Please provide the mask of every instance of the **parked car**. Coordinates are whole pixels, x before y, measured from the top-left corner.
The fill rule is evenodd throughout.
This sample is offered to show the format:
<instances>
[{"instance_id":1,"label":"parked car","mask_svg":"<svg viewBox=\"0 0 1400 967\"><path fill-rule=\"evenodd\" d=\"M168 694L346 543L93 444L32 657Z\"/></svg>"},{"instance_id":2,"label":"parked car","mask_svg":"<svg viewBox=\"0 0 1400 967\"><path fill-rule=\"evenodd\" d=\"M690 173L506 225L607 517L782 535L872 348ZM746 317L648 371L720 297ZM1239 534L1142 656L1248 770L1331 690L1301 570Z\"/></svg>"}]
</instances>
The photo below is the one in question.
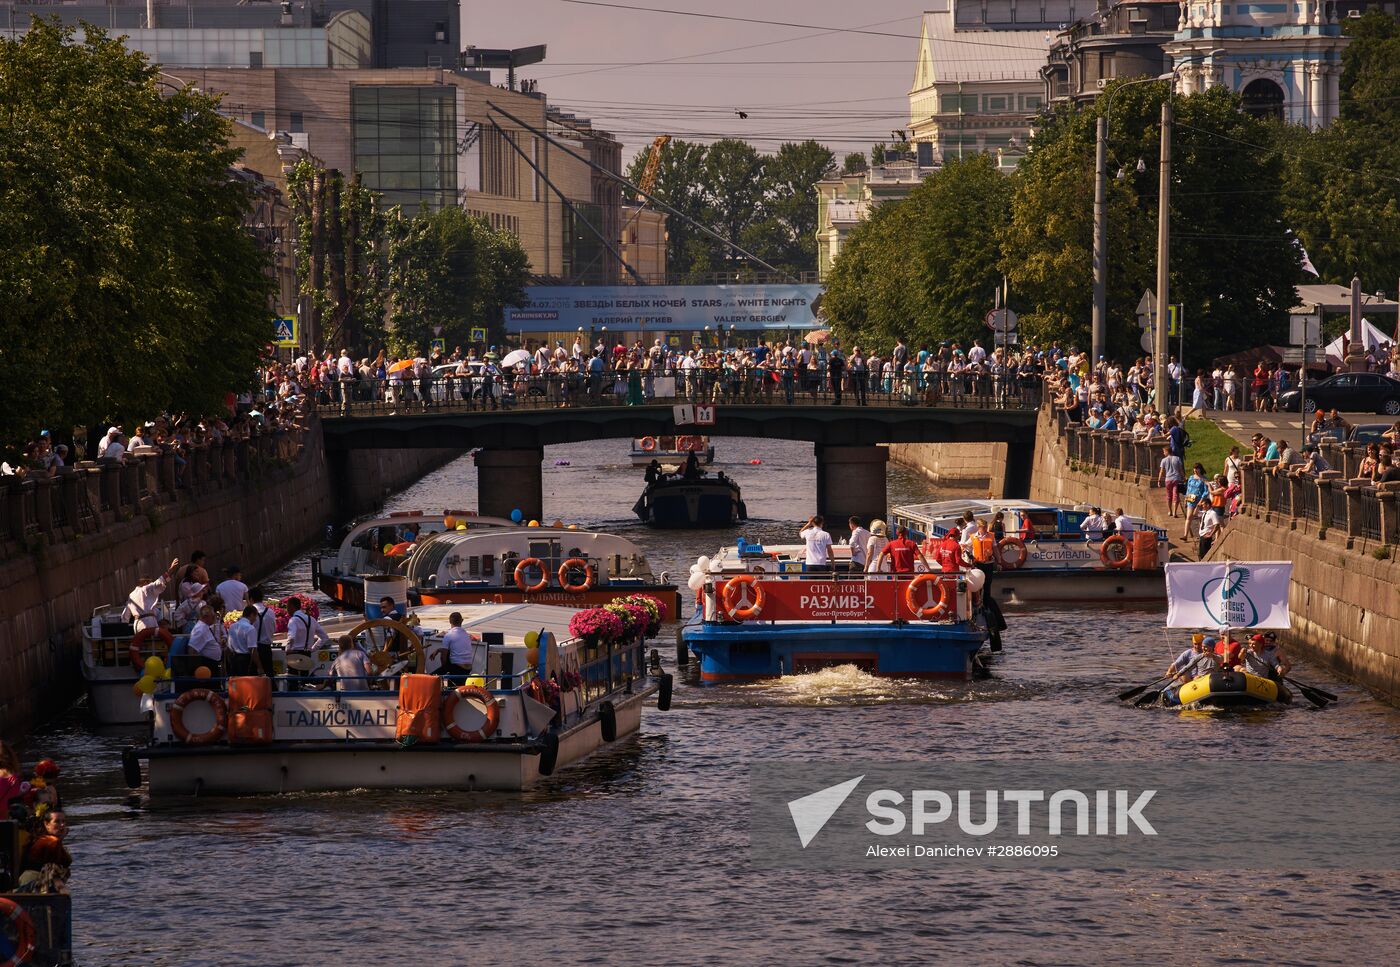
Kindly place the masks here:
<instances>
[{"instance_id":1,"label":"parked car","mask_svg":"<svg viewBox=\"0 0 1400 967\"><path fill-rule=\"evenodd\" d=\"M1281 394L1279 402L1282 410L1307 412L1317 409L1336 409L1346 412L1372 412L1395 416L1400 415L1400 381L1381 374L1367 373L1339 373L1317 383L1307 385L1305 392L1295 388Z\"/></svg>"},{"instance_id":2,"label":"parked car","mask_svg":"<svg viewBox=\"0 0 1400 967\"><path fill-rule=\"evenodd\" d=\"M1364 424L1357 424L1352 427L1348 437L1348 442L1363 444L1389 442L1384 439L1384 434L1392 428L1393 424L1387 423L1368 423Z\"/></svg>"}]
</instances>

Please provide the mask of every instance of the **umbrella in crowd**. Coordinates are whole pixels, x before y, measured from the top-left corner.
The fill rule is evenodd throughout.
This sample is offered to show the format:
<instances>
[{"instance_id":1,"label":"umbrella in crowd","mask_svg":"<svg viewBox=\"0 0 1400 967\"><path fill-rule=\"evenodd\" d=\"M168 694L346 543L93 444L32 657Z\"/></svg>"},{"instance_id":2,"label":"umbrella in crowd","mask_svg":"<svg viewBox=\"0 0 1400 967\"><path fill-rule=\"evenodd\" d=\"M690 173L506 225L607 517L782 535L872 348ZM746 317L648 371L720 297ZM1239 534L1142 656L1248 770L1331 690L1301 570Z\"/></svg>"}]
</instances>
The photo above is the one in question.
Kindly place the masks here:
<instances>
[{"instance_id":1,"label":"umbrella in crowd","mask_svg":"<svg viewBox=\"0 0 1400 967\"><path fill-rule=\"evenodd\" d=\"M532 358L531 353L524 349L516 349L506 355L501 362L501 366L505 368L510 368L520 364L528 364Z\"/></svg>"},{"instance_id":2,"label":"umbrella in crowd","mask_svg":"<svg viewBox=\"0 0 1400 967\"><path fill-rule=\"evenodd\" d=\"M826 342L830 335L830 330L826 329L819 329L811 332L805 335L804 339L807 343L815 345Z\"/></svg>"},{"instance_id":3,"label":"umbrella in crowd","mask_svg":"<svg viewBox=\"0 0 1400 967\"><path fill-rule=\"evenodd\" d=\"M414 364L414 359L405 359L394 363L388 367L387 372L392 373L399 372L403 370L411 368Z\"/></svg>"}]
</instances>

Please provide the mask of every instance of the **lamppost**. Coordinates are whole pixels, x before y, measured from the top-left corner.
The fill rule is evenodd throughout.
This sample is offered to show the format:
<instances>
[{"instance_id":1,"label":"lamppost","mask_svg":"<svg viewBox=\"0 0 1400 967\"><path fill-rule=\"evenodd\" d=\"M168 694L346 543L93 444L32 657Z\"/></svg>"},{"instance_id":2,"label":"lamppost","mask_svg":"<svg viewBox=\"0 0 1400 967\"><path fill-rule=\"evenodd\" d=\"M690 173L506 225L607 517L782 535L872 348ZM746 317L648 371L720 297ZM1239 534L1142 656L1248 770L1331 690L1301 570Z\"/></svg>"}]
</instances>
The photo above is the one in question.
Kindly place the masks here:
<instances>
[{"instance_id":1,"label":"lamppost","mask_svg":"<svg viewBox=\"0 0 1400 967\"><path fill-rule=\"evenodd\" d=\"M710 336L710 331L711 327L708 324L704 326L704 335L702 343L702 347L708 347Z\"/></svg>"}]
</instances>

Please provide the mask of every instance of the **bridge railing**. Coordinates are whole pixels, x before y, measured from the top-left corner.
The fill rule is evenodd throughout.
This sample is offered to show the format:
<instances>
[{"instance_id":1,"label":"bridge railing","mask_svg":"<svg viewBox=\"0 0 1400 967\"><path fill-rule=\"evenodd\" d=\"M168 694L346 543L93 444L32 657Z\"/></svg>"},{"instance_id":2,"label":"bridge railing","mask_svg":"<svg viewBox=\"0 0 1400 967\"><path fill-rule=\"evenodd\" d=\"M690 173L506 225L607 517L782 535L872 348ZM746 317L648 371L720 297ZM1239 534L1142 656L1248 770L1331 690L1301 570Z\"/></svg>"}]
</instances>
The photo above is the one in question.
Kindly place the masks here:
<instances>
[{"instance_id":1,"label":"bridge railing","mask_svg":"<svg viewBox=\"0 0 1400 967\"><path fill-rule=\"evenodd\" d=\"M789 406L840 405L894 408L925 407L1034 410L1042 398L1039 382L1007 377L954 377L914 374L893 379L851 373L839 379L790 370L731 373L700 370L687 373L652 376L611 371L594 374L441 377L428 379L334 381L315 393L311 403L325 416L367 417L438 411L470 412L475 411L614 407L653 404L692 404Z\"/></svg>"}]
</instances>

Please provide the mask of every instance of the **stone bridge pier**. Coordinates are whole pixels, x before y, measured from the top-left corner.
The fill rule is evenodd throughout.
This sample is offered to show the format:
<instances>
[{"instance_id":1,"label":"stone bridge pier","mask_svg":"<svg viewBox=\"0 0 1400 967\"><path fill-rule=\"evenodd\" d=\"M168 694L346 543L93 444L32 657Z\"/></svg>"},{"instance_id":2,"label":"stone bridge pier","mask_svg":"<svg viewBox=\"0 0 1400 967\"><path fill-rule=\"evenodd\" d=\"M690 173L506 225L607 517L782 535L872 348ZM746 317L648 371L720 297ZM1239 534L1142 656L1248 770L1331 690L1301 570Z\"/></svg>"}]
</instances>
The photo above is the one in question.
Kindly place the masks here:
<instances>
[{"instance_id":1,"label":"stone bridge pier","mask_svg":"<svg viewBox=\"0 0 1400 967\"><path fill-rule=\"evenodd\" d=\"M478 511L481 515L509 518L513 510L519 509L526 521L544 519L542 488L543 448L537 447L512 449L496 448L478 450L474 458L478 476Z\"/></svg>"},{"instance_id":2,"label":"stone bridge pier","mask_svg":"<svg viewBox=\"0 0 1400 967\"><path fill-rule=\"evenodd\" d=\"M885 517L887 512L886 466L889 459L889 449L882 446L843 446L816 444L817 476L816 498L817 510L825 519L826 530L832 534L849 532L848 517L855 516L868 526L873 519Z\"/></svg>"}]
</instances>

